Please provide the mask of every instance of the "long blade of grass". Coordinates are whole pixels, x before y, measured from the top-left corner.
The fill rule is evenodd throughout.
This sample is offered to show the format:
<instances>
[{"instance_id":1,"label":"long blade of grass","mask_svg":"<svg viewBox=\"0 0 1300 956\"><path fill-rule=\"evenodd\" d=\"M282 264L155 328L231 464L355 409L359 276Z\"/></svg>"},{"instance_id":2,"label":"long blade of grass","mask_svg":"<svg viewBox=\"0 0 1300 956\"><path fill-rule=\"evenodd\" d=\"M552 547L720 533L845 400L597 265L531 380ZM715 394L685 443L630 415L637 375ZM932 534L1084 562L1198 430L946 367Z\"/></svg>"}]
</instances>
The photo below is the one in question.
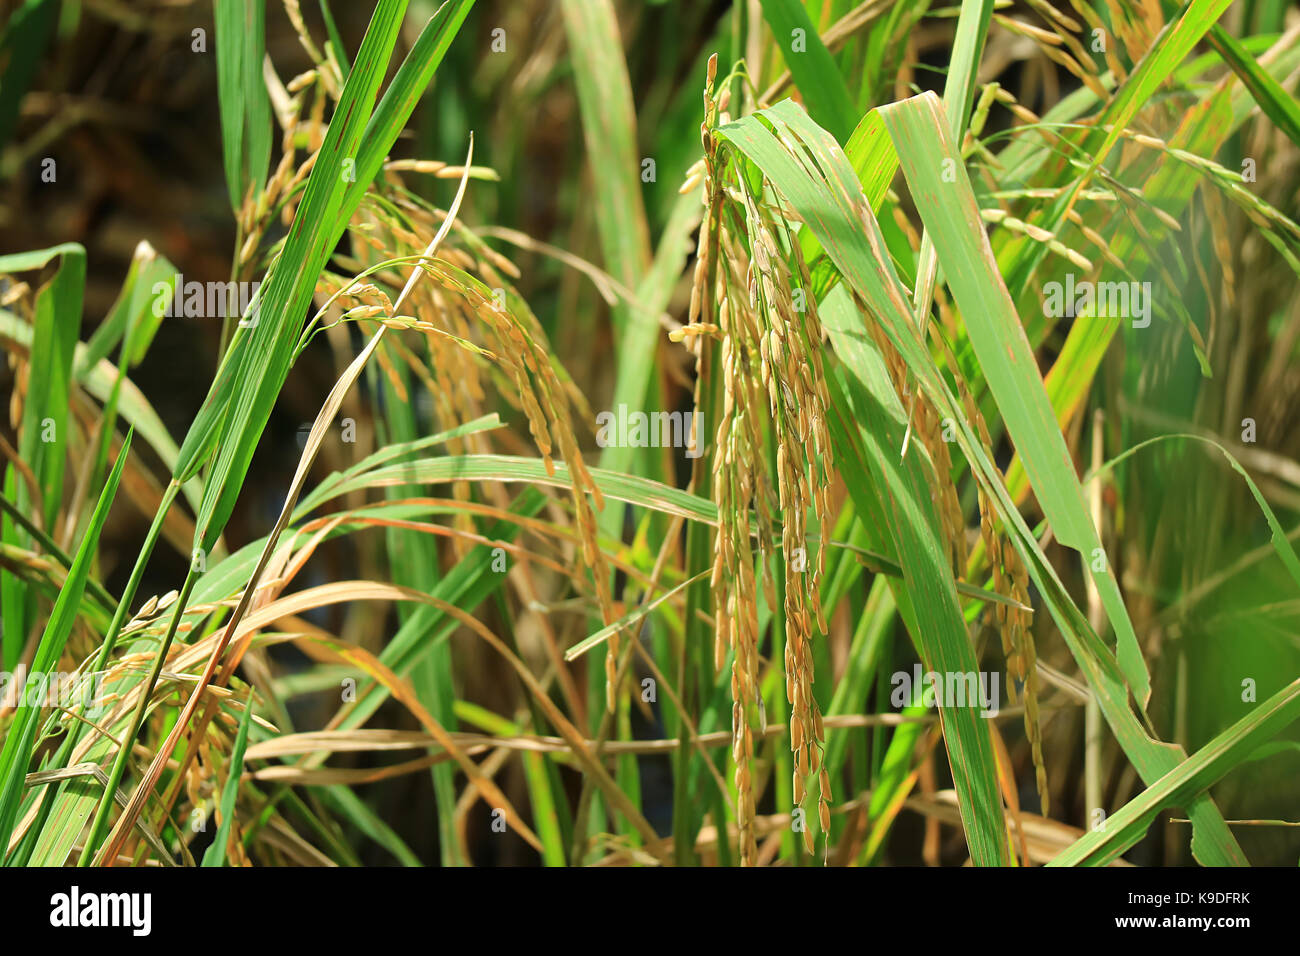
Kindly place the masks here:
<instances>
[{"instance_id":1,"label":"long blade of grass","mask_svg":"<svg viewBox=\"0 0 1300 956\"><path fill-rule=\"evenodd\" d=\"M963 0L956 30L943 99L953 141L958 143L962 141L970 115L979 66L993 11L993 0ZM914 313L922 331L922 340L926 340L937 269L937 259L932 238L927 225L923 232L918 258L917 277L914 292ZM908 408L908 435L904 439L903 451L906 452L912 421L912 409Z\"/></svg>"},{"instance_id":2,"label":"long blade of grass","mask_svg":"<svg viewBox=\"0 0 1300 956\"><path fill-rule=\"evenodd\" d=\"M374 180L402 130L427 89L475 0L447 0L435 12L425 25L376 107L362 135L356 164L357 172L356 181L348 184L344 205L344 210L352 210L358 206L370 183Z\"/></svg>"}]
</instances>

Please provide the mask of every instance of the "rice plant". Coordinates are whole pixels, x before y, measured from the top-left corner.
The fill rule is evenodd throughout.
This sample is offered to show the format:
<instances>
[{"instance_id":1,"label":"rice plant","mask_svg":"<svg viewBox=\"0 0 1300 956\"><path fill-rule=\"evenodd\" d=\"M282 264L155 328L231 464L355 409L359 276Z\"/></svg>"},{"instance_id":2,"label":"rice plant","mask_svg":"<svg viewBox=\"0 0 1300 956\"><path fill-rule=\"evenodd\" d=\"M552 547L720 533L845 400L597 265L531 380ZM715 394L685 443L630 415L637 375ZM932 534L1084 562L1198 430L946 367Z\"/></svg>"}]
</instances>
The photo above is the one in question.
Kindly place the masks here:
<instances>
[{"instance_id":1,"label":"rice plant","mask_svg":"<svg viewBox=\"0 0 1300 956\"><path fill-rule=\"evenodd\" d=\"M733 2L156 0L7 0L0 35L0 323L7 411L0 426L0 860L14 866L487 865L747 866L1288 864L1299 861L1300 567L1299 309L1300 16L1278 1L737 0Z\"/></svg>"}]
</instances>

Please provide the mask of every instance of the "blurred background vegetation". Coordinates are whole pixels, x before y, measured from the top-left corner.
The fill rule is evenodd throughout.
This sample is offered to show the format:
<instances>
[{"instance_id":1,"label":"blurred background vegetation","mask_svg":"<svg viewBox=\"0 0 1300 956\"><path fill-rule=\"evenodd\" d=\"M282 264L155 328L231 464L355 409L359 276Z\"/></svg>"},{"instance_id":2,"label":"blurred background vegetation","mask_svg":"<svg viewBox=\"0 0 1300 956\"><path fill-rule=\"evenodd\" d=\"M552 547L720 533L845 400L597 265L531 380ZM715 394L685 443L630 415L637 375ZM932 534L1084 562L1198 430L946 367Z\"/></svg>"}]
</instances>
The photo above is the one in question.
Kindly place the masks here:
<instances>
[{"instance_id":1,"label":"blurred background vegetation","mask_svg":"<svg viewBox=\"0 0 1300 956\"><path fill-rule=\"evenodd\" d=\"M715 0L614 3L618 33L635 111L635 159L654 161L653 181L638 175L646 231L639 270L612 260L599 223L611 158L585 137L577 60L559 0L477 0L391 156L461 163L472 130L475 165L496 173L471 180L458 217L519 269L512 286L536 317L554 355L594 410L611 408L621 370L611 304L586 270L590 264L632 289L648 275L649 253L681 235L656 294L676 323L687 322L700 202L678 192L700 155L706 61L717 53L722 76L743 58L760 92L785 74L785 47L764 19L764 4ZM1211 436L1243 462L1292 540L1300 536L1300 317L1294 220L1300 216L1300 148L1274 119L1249 106L1209 113L1203 122L1224 127L1206 158L1235 173L1254 160L1249 192L1273 210L1264 220L1201 168L1187 201L1164 208L1141 194L1165 158L1128 140L1119 147L1105 183L1132 200L1087 214L1098 231L1114 215L1143 253L1134 278L1152 280L1158 307L1149 329L1120 328L1063 429L1079 474L1149 439L1180 432ZM88 250L82 341L112 309L142 239L191 280L227 281L237 235L225 184L211 3L180 0L81 0L47 5L55 12L24 96L0 88L0 198L0 255L76 241ZM1245 679L1262 701L1300 675L1300 596L1269 542L1270 529L1248 486L1217 451L1198 443L1164 440L1124 460L1087 490L1152 676L1151 720L1158 736L1193 753L1252 707L1241 695ZM1070 47L1050 38L1066 17L1089 55L1087 9L1110 28L1111 43L1082 73L1131 72L1181 5L1145 0L1054 3L998 3L984 46L975 98L993 82L1038 118L1089 91ZM855 115L924 90L945 91L958 10L933 1L807 0L802 7L829 45ZM225 536L230 552L259 538L275 521L317 410L341 370L338 341L319 336L298 357L262 439ZM961 864L969 854L954 810L935 795L953 786L942 746L905 747L907 769L918 768L870 854L835 821L834 862ZM1291 730L1257 759L1242 763L1211 791L1227 820L1273 822L1232 828L1252 863L1296 865L1300 851L1300 735ZM1052 821L1069 828L1040 837L1058 850L1089 826L1082 677L1045 613L1033 625L1039 661L1060 679L1044 684L1043 746L1052 792ZM223 342L219 319L167 318L131 377L179 442L204 400ZM524 733L527 699L500 658L461 627L449 642L461 729ZM453 862L432 775L423 769L351 787L420 862ZM1169 142L1191 111L1239 79L1204 41L1131 123L1132 131ZM560 575L530 602L504 588L472 611L539 661L538 608L550 605L564 647L593 631L589 593L578 615L562 609L573 596ZM993 102L968 160L983 209L1025 201L999 193L1043 184L1007 169L1005 149L1043 142L1021 128L1027 116ZM826 711L859 643L859 621L882 601L871 574L857 567L817 654L817 695ZM1287 3L1242 0L1220 22L1257 57L1281 46L1280 86L1295 91L1297 14ZM380 372L369 368L356 407L358 445L326 441L311 473L314 482L395 439ZM297 728L324 727L338 701L298 653L276 648L268 658ZM894 726L840 728L848 754L836 796L847 802L897 780L884 766ZM385 575L385 541L356 534L321 545L295 586ZM910 669L917 655L901 619L889 613L860 699L842 704L841 714L888 713L888 672ZM152 512L117 506L104 532L96 574L113 596L121 593ZM303 613L312 625L377 648L403 619L393 603L343 603ZM458 816L465 859L480 864L532 864L540 858L520 837L492 832L489 805L478 801ZM666 752L636 758L637 800L647 820L665 837L674 830L675 763ZM661 333L651 362L658 408L690 410L695 386L695 357ZM323 46L335 35L353 58L370 19L370 3L334 1L328 24L317 1L302 0L306 29ZM267 4L266 51L282 81L316 66L278 0ZM1143 788L1117 743L1103 731L1093 772L1103 808L1120 807ZM1190 864L1189 827L1172 809L1125 858L1137 864ZM361 837L360 816L312 806L356 851L349 860L297 820L306 837L340 862L392 863L392 844ZM190 563L183 547L163 547L148 565L139 595L160 595L177 587ZM1000 723L1025 810L1038 808L1027 738L1017 720ZM677 736L658 705L626 709L615 735L651 740ZM1080 570L1049 538L1043 546L1073 598L1102 626ZM443 210L452 205L459 179L403 173L410 192ZM1030 333L1042 375L1052 369L1074 324L1067 320ZM917 245L920 222L900 179L881 212ZM402 370L417 433L428 433L433 397L418 377ZM522 410L488 399L518 437L502 440L509 454L530 453ZM527 761L507 758L496 781L527 806ZM407 49L438 4L412 0L397 47ZM691 462L662 455L645 474L685 487ZM1070 265L1054 257L1012 296L1020 305ZM626 545L665 531L630 508L620 532ZM419 729L405 707L389 699L369 726ZM334 754L329 766L357 770L389 765L384 753ZM998 465L1010 468L1013 450L984 392ZM583 780L571 764L550 767L575 809ZM593 464L601 460L589 423L578 422L578 441ZM969 476L957 484L972 528L979 521ZM752 109L754 96L734 81L732 115ZM426 553L446 571L457 563L452 543ZM24 0L0 0L0 24L12 24ZM0 368L0 395L14 392L15 362ZM619 574L615 594L629 611L636 597ZM813 862L788 843L778 851L782 862ZM1042 519L1031 494L1021 507L1031 528ZM666 649L660 627L647 620L648 646ZM773 98L810 99L796 81ZM17 447L16 424L5 416L0 434ZM276 219L263 242L275 243L288 229ZM42 181L44 159L56 160L56 182ZM576 663L577 687L599 666ZM160 477L167 469L146 450L139 452ZM193 50L195 29L206 30L206 51ZM1076 233L1066 244L1096 255ZM346 235L339 255L361 254ZM651 673L634 658L635 681ZM988 226L1005 238L1015 223ZM775 812L770 790L758 812Z\"/></svg>"}]
</instances>

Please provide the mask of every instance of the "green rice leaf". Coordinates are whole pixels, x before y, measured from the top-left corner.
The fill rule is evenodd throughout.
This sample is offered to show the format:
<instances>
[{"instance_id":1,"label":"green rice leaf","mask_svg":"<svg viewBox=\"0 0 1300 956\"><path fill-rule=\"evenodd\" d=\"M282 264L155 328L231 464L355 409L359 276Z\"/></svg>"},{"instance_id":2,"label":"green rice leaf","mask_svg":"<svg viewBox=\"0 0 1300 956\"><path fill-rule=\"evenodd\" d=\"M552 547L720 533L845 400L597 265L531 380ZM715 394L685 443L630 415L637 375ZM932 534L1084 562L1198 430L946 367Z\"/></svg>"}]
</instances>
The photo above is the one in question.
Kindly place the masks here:
<instances>
[{"instance_id":1,"label":"green rice leaf","mask_svg":"<svg viewBox=\"0 0 1300 956\"><path fill-rule=\"evenodd\" d=\"M47 623L28 672L28 677L23 696L8 728L0 755L0 848L7 848L23 796L25 781L36 740L37 724L42 707L40 702L29 699L29 695L36 693L44 675L58 671L58 662L74 625L93 559L97 553L99 538L112 503L127 459L131 437L129 433L100 495L89 525Z\"/></svg>"},{"instance_id":2,"label":"green rice leaf","mask_svg":"<svg viewBox=\"0 0 1300 956\"><path fill-rule=\"evenodd\" d=\"M253 694L251 690L246 699L236 735L227 765L227 777L221 793L220 806L220 822L213 841L205 853L201 865L205 867L221 867L225 863L227 844L233 827L235 806L239 790L253 709Z\"/></svg>"},{"instance_id":3,"label":"green rice leaf","mask_svg":"<svg viewBox=\"0 0 1300 956\"><path fill-rule=\"evenodd\" d=\"M1161 811L1170 806L1186 806L1234 768L1250 759L1257 749L1300 718L1300 680L1296 680L1256 707L1246 715L1105 820L1103 827L1089 831L1051 862L1050 866L1103 866L1115 860L1144 836Z\"/></svg>"},{"instance_id":4,"label":"green rice leaf","mask_svg":"<svg viewBox=\"0 0 1300 956\"><path fill-rule=\"evenodd\" d=\"M45 528L52 528L61 509L73 359L78 340L86 271L86 253L80 244L68 243L43 250L0 257L0 274L40 269L58 258L58 265L52 278L38 290L31 336L30 369L18 440L18 455L30 468L43 498L39 506L33 502L26 482L20 481L12 464L6 468L4 493L20 510L40 513ZM5 670L13 670L35 617L35 596L25 590L8 570L0 570L0 601L4 635L0 663ZM23 546L28 539L6 518L0 520L0 538L7 544Z\"/></svg>"},{"instance_id":5,"label":"green rice leaf","mask_svg":"<svg viewBox=\"0 0 1300 956\"><path fill-rule=\"evenodd\" d=\"M1209 32L1208 41L1234 71L1263 111L1296 145L1300 145L1300 103L1277 82L1236 39L1216 23Z\"/></svg>"},{"instance_id":6,"label":"green rice leaf","mask_svg":"<svg viewBox=\"0 0 1300 956\"><path fill-rule=\"evenodd\" d=\"M230 202L237 214L251 185L259 196L268 171L271 148L271 124L270 101L262 73L265 50L265 0L214 0L215 39L224 163Z\"/></svg>"},{"instance_id":7,"label":"green rice leaf","mask_svg":"<svg viewBox=\"0 0 1300 956\"><path fill-rule=\"evenodd\" d=\"M820 36L801 0L762 0L761 4L764 17L770 26L781 54L814 120L843 144L854 129L857 116L852 97L840 72Z\"/></svg>"}]
</instances>

